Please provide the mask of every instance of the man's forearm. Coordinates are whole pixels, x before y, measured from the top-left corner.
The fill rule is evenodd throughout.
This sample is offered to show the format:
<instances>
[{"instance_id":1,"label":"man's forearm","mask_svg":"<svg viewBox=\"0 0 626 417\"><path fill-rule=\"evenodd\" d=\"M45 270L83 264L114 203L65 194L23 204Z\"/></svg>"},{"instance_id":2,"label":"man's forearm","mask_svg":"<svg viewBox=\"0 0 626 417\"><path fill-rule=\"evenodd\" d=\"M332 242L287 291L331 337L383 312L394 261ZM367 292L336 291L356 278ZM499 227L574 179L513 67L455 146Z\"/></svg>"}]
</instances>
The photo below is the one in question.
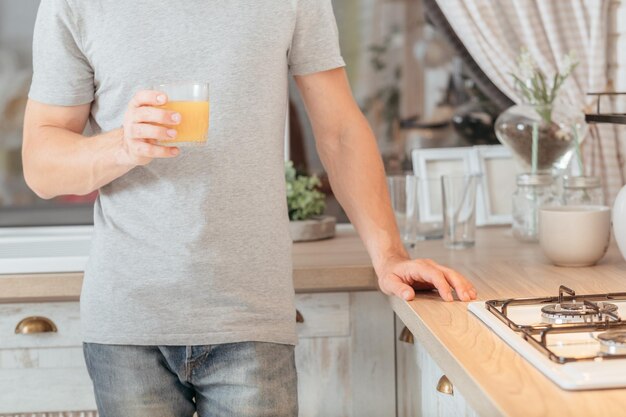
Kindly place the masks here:
<instances>
[{"instance_id":1,"label":"man's forearm","mask_svg":"<svg viewBox=\"0 0 626 417\"><path fill-rule=\"evenodd\" d=\"M86 137L63 128L48 126L42 126L25 130L25 135L38 135L40 139L36 141L37 149L32 149L26 140L23 151L24 173L28 185L42 198L51 198L56 196L69 194L84 195L96 190L131 170L132 165L121 163L120 154L122 149L123 131L119 129L92 137Z\"/></svg>"},{"instance_id":2,"label":"man's forearm","mask_svg":"<svg viewBox=\"0 0 626 417\"><path fill-rule=\"evenodd\" d=\"M86 137L82 135L91 108L90 104L74 106L53 106L29 100L26 108L24 126L24 137L22 151L24 173L28 186L42 198L51 198L59 195L70 194L84 195L96 190L123 175L138 165L146 165L155 158L173 158L179 154L178 148L159 145L153 142L175 139L177 133L172 127L181 122L181 115L177 112L155 107L167 103L167 96L160 91L142 90L135 93L125 113L123 128L117 129L92 137Z\"/></svg>"},{"instance_id":3,"label":"man's forearm","mask_svg":"<svg viewBox=\"0 0 626 417\"><path fill-rule=\"evenodd\" d=\"M374 136L364 117L360 113L358 119L351 123L346 123L338 138L318 141L318 147L322 161L327 171L335 195L363 240L376 268L382 266L387 259L394 257L408 257L400 239L394 216L390 204L384 169Z\"/></svg>"},{"instance_id":4,"label":"man's forearm","mask_svg":"<svg viewBox=\"0 0 626 417\"><path fill-rule=\"evenodd\" d=\"M444 300L453 301L452 288L461 300L468 301L476 298L476 290L461 274L430 259L418 259L410 260L400 238L391 206L383 166L374 136L365 118L352 97L344 69L337 69L295 78L311 120L320 156L329 176L334 193L355 226L367 248L377 273L379 287L386 294L393 294L407 301L415 298L415 289L436 288Z\"/></svg>"}]
</instances>

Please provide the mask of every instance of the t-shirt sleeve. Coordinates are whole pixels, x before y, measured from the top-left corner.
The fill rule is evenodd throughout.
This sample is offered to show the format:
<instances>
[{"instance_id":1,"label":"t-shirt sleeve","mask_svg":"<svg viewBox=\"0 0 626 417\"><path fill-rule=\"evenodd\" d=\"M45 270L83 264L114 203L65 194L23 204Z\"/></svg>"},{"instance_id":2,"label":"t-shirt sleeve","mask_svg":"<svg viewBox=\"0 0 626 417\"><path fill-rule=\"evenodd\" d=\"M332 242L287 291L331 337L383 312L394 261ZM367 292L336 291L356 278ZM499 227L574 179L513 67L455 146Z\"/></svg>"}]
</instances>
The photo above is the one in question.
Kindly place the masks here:
<instances>
[{"instance_id":1,"label":"t-shirt sleeve","mask_svg":"<svg viewBox=\"0 0 626 417\"><path fill-rule=\"evenodd\" d=\"M48 104L66 106L73 106L92 102L94 97L94 77L92 68L82 51L80 35L71 9L65 0L42 0L38 12L34 31L33 44L33 77L28 98Z\"/></svg>"},{"instance_id":2,"label":"t-shirt sleeve","mask_svg":"<svg viewBox=\"0 0 626 417\"><path fill-rule=\"evenodd\" d=\"M290 72L294 75L303 75L346 66L340 51L336 21L332 7L331 0L297 0L296 22L288 58Z\"/></svg>"}]
</instances>

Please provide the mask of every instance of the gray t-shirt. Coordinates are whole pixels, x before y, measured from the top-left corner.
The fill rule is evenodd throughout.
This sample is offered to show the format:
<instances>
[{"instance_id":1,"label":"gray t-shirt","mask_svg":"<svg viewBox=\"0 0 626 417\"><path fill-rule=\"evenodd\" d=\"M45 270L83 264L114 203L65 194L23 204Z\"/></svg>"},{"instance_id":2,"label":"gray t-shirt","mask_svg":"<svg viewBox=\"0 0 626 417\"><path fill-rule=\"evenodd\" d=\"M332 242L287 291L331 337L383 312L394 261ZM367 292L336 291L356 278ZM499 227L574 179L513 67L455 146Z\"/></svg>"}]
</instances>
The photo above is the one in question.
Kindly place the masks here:
<instances>
[{"instance_id":1,"label":"gray t-shirt","mask_svg":"<svg viewBox=\"0 0 626 417\"><path fill-rule=\"evenodd\" d=\"M291 254L283 169L283 139L288 96L288 74L302 75L344 66L339 50L337 30L330 0L246 0L229 2L201 0L42 0L34 31L34 74L29 98L48 104L68 106L91 103L90 125L95 133L121 127L127 104L136 91L156 84L189 80L207 80L211 87L211 119L208 146L183 149L177 158L153 161L146 166L138 167L102 188L95 206L95 231L81 297L81 311L84 341L104 344L187 345L258 341L292 344L296 343Z\"/></svg>"}]
</instances>

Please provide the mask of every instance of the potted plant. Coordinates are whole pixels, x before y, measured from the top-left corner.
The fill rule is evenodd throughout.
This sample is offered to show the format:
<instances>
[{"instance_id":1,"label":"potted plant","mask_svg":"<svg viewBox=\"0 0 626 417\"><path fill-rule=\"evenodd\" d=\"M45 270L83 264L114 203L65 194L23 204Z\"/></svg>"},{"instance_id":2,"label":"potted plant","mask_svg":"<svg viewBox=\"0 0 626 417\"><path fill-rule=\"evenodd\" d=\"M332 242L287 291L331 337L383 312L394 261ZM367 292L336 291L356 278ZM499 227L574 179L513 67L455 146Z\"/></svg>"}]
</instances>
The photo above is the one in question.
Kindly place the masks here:
<instances>
[{"instance_id":1,"label":"potted plant","mask_svg":"<svg viewBox=\"0 0 626 417\"><path fill-rule=\"evenodd\" d=\"M523 104L515 105L503 112L496 121L495 128L497 138L506 146L511 149L526 172L548 171L553 167L563 170L568 164L575 145L575 136L584 137L584 125L582 107L574 108L563 100L559 100L559 91L577 65L572 53L563 57L559 68L553 75L543 72L527 51L523 50L517 60L517 72L512 74L516 87L523 99Z\"/></svg>"},{"instance_id":2,"label":"potted plant","mask_svg":"<svg viewBox=\"0 0 626 417\"><path fill-rule=\"evenodd\" d=\"M325 205L325 195L319 189L321 182L317 176L307 176L298 174L291 161L286 161L285 166L286 193L290 224L291 235L294 242L307 241L330 238L334 236L336 220L333 216L323 216Z\"/></svg>"}]
</instances>

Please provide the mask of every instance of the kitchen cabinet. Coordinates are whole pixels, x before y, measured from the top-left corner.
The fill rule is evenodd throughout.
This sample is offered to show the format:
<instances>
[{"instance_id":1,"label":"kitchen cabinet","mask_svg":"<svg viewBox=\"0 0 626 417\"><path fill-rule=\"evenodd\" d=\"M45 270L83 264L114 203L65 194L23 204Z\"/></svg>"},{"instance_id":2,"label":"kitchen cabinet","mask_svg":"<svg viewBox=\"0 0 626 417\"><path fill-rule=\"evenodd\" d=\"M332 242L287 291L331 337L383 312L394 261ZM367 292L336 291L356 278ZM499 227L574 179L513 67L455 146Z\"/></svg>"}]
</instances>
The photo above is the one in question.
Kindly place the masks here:
<instances>
[{"instance_id":1,"label":"kitchen cabinet","mask_svg":"<svg viewBox=\"0 0 626 417\"><path fill-rule=\"evenodd\" d=\"M394 316L386 296L376 291L354 292L303 294L296 295L296 306L303 320L298 326L299 343L296 349L296 360L298 371L298 381L300 417L378 417L395 416Z\"/></svg>"},{"instance_id":2,"label":"kitchen cabinet","mask_svg":"<svg viewBox=\"0 0 626 417\"><path fill-rule=\"evenodd\" d=\"M413 336L400 319L396 318L395 328L396 332L396 365L397 397L398 417L478 417L477 413L469 406L461 392L453 385L453 381L449 381L441 369L419 341Z\"/></svg>"},{"instance_id":3,"label":"kitchen cabinet","mask_svg":"<svg viewBox=\"0 0 626 417\"><path fill-rule=\"evenodd\" d=\"M0 304L0 416L22 413L96 410L90 378L87 373L83 358L80 331L79 306L78 302L52 302L50 303L30 303ZM95 413L63 414L63 417L95 417ZM17 325L22 333L16 334ZM59 414L50 414L51 417Z\"/></svg>"},{"instance_id":4,"label":"kitchen cabinet","mask_svg":"<svg viewBox=\"0 0 626 417\"><path fill-rule=\"evenodd\" d=\"M395 387L393 313L385 296L375 291L349 292L298 294L296 299L299 321L297 325L299 341L296 351L299 391L300 417L395 416ZM12 303L0 305L0 417L18 415L22 413L47 413L40 417L56 417L55 412L76 412L62 417L96 417L95 406L91 383L84 364L80 332L79 303L73 302ZM15 330L20 322L22 331L32 333L16 334Z\"/></svg>"}]
</instances>

